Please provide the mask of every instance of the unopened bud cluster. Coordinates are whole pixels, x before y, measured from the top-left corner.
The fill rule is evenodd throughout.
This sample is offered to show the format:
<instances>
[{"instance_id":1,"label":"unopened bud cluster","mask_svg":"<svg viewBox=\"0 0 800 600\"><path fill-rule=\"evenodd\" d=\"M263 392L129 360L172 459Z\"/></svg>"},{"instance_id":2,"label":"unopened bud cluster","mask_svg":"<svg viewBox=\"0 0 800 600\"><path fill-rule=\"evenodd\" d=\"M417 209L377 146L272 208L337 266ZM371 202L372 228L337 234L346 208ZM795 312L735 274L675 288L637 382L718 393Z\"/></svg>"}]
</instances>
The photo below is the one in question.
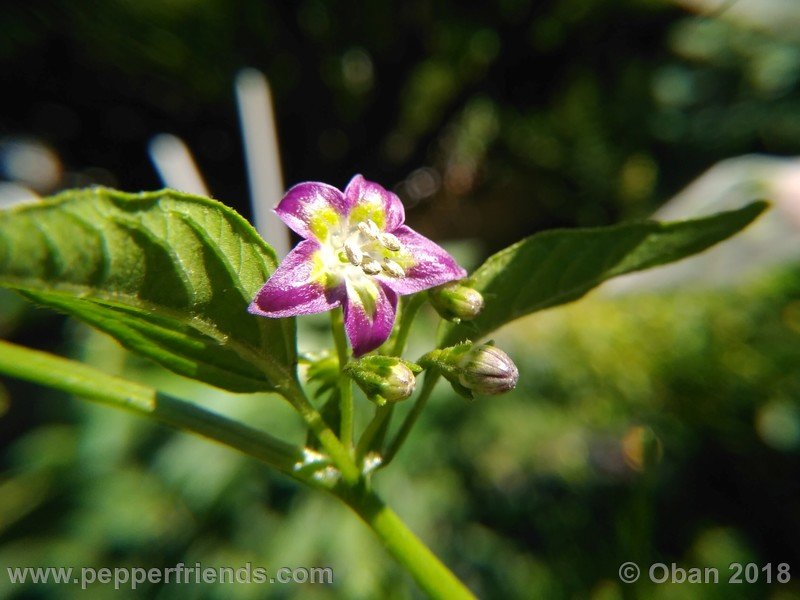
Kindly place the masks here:
<instances>
[{"instance_id":1,"label":"unopened bud cluster","mask_svg":"<svg viewBox=\"0 0 800 600\"><path fill-rule=\"evenodd\" d=\"M396 357L374 355L362 358L347 365L344 370L362 390L369 399L379 405L401 401L409 397L415 389L415 374L421 371L420 367Z\"/></svg>"},{"instance_id":2,"label":"unopened bud cluster","mask_svg":"<svg viewBox=\"0 0 800 600\"><path fill-rule=\"evenodd\" d=\"M423 366L437 369L453 386L456 391L465 396L471 398L473 393L485 395L498 395L514 389L519 379L518 368L507 354L490 343L474 345L469 341L452 347L434 351L424 356L420 361Z\"/></svg>"}]
</instances>

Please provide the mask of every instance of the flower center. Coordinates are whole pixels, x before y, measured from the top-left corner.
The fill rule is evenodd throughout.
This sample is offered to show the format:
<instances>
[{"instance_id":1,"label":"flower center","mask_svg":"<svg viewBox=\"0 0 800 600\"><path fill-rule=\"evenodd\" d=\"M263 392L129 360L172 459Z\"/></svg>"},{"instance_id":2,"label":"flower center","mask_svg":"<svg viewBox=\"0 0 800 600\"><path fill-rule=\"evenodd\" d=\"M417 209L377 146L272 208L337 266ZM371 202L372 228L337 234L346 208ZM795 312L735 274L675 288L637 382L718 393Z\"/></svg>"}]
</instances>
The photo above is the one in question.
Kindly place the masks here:
<instances>
[{"instance_id":1,"label":"flower center","mask_svg":"<svg viewBox=\"0 0 800 600\"><path fill-rule=\"evenodd\" d=\"M372 276L382 273L392 277L401 278L405 276L405 271L395 259L404 248L399 239L391 233L381 232L377 226L370 218L352 227L343 242L338 254L340 261L344 263L348 263L355 267L360 267L364 274Z\"/></svg>"}]
</instances>

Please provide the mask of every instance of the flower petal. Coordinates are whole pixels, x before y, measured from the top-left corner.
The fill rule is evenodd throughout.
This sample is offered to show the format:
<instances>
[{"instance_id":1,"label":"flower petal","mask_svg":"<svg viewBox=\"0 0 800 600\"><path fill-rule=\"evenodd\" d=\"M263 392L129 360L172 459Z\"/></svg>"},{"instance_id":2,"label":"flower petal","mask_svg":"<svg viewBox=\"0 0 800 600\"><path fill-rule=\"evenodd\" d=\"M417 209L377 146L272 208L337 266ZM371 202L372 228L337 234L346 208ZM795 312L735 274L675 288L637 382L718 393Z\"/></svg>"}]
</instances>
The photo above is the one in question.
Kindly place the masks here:
<instances>
[{"instance_id":1,"label":"flower petal","mask_svg":"<svg viewBox=\"0 0 800 600\"><path fill-rule=\"evenodd\" d=\"M274 210L288 227L306 239L315 238L322 241L326 240L330 231L339 228L343 217L347 216L350 211L350 205L341 191L327 184L314 182L305 182L293 186L286 194Z\"/></svg>"},{"instance_id":2,"label":"flower petal","mask_svg":"<svg viewBox=\"0 0 800 600\"><path fill-rule=\"evenodd\" d=\"M344 296L343 286L326 289L326 273L322 270L319 255L320 245L314 240L306 240L299 243L286 257L258 293L248 309L250 313L262 316L277 318L316 313L327 311L339 305Z\"/></svg>"},{"instance_id":3,"label":"flower petal","mask_svg":"<svg viewBox=\"0 0 800 600\"><path fill-rule=\"evenodd\" d=\"M401 278L379 277L383 283L400 295L410 294L436 286L451 281L465 278L467 273L445 250L427 238L416 232L404 224L393 232L413 258L414 264L406 268L406 276Z\"/></svg>"},{"instance_id":4,"label":"flower petal","mask_svg":"<svg viewBox=\"0 0 800 600\"><path fill-rule=\"evenodd\" d=\"M369 219L373 220L382 231L392 232L404 222L405 216L403 204L396 194L388 191L379 184L365 180L359 173L353 177L345 189L344 195L351 207L350 222L354 224Z\"/></svg>"},{"instance_id":5,"label":"flower petal","mask_svg":"<svg viewBox=\"0 0 800 600\"><path fill-rule=\"evenodd\" d=\"M362 283L347 282L347 296L343 303L344 311L345 330L352 346L354 356L358 357L378 347L386 341L391 333L395 320L398 298L394 292L374 280L366 280Z\"/></svg>"}]
</instances>

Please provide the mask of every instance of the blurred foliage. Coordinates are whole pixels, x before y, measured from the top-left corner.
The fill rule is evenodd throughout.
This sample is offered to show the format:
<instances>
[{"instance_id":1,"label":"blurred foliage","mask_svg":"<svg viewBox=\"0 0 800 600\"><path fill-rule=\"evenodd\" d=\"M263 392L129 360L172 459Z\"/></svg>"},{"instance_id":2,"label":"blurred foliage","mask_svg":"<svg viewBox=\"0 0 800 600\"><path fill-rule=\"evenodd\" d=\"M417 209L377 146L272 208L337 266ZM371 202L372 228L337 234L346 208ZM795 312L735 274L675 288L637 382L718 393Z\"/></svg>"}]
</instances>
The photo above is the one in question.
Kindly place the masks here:
<instances>
[{"instance_id":1,"label":"blurred foliage","mask_svg":"<svg viewBox=\"0 0 800 600\"><path fill-rule=\"evenodd\" d=\"M485 253L545 227L609 223L646 214L717 160L746 152L800 153L800 38L789 24L778 33L726 20L725 10L698 17L664 0L504 0L471 6L454 2L335 3L323 0L286 3L165 0L41 1L5 4L0 12L0 139L36 138L56 150L64 169L56 188L102 183L130 190L160 187L144 151L150 136L165 130L188 141L215 196L245 212L246 187L231 82L243 65L264 70L274 90L287 183L316 178L342 186L356 170L395 188L409 206L409 223L430 237L480 238ZM719 567L724 578L730 561L787 562L800 569L800 496L797 477L800 446L800 271L792 269L750 287L713 293L589 300L511 325L497 341L519 362L522 383L515 395L466 403L441 388L393 469L378 475L378 484L403 516L483 598L563 597L780 598L800 595L798 586L619 586L616 568L627 559ZM415 595L414 586L355 519L328 497L310 494L233 452L110 410L10 380L0 396L0 565L173 566L178 563L334 567L335 586L147 586L140 594L152 598L402 598ZM230 396L180 380L126 354L108 340L0 293L0 334L17 342L71 355L186 397L198 395L209 407L302 442L295 416L277 399L266 396ZM0 576L0 597L78 597L76 587L11 589ZM312 319L304 332L304 348L314 347L323 322ZM94 587L92 597L110 596L114 590Z\"/></svg>"},{"instance_id":2,"label":"blurred foliage","mask_svg":"<svg viewBox=\"0 0 800 600\"><path fill-rule=\"evenodd\" d=\"M523 376L514 394L467 403L441 385L395 467L377 475L378 485L403 516L483 598L568 597L623 598L615 570L625 560L715 566L726 579L730 561L800 565L800 491L795 473L800 466L800 374L793 368L800 359L800 270L793 268L740 289L661 296L598 297L518 322L502 331L498 341L518 362ZM199 561L206 565L333 566L334 586L149 586L138 592L145 597L401 598L415 595L413 583L392 563L364 527L330 498L304 492L250 460L200 439L168 431L133 416L27 388L16 390L8 419L37 407L41 411L5 453L0 498L0 565L163 566ZM281 400L265 396L231 396L179 379L124 353L105 337L76 326L69 333L84 360L185 396L201 398L208 407L300 441L301 427ZM731 586L641 586L635 589L648 598L731 598ZM37 587L37 597L73 598L80 589ZM736 598L766 598L767 585L737 586ZM800 594L795 582L770 588L774 594ZM0 598L33 592L33 588L12 590L0 582ZM303 341L314 346L314 328L303 332ZM98 586L91 592L99 598L110 592ZM372 409L361 398L362 419ZM433 329L424 321L417 325L421 333ZM422 316L433 324L432 310Z\"/></svg>"},{"instance_id":3,"label":"blurred foliage","mask_svg":"<svg viewBox=\"0 0 800 600\"><path fill-rule=\"evenodd\" d=\"M154 189L160 185L144 153L148 139L162 130L182 136L192 148L215 196L244 211L246 194L232 86L236 71L248 65L266 72L274 92L287 182L318 179L342 186L356 170L395 188L409 205L421 205L410 215L411 225L436 238L479 237L491 251L542 228L602 224L645 215L716 161L745 152L800 153L800 38L788 24L778 33L726 19L724 7L705 16L683 12L667 0L546 1L512 0L469 6L455 2L385 2L373 5L312 0L290 3L157 0L86 2L45 1L9 4L0 14L0 86L5 90L0 120L0 136L34 136L55 147L68 167L59 188L100 182L127 190Z\"/></svg>"}]
</instances>

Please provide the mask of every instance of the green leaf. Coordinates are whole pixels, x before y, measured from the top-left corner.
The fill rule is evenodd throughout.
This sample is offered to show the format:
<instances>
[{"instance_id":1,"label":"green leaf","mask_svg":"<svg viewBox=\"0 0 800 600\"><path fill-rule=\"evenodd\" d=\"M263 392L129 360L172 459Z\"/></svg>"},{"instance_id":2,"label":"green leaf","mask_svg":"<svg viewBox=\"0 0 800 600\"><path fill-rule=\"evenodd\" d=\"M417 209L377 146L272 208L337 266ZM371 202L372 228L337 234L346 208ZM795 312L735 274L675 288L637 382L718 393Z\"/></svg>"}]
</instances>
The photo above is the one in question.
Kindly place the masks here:
<instances>
[{"instance_id":1,"label":"green leaf","mask_svg":"<svg viewBox=\"0 0 800 600\"><path fill-rule=\"evenodd\" d=\"M475 288L483 294L486 304L481 314L472 322L459 324L445 323L440 335L440 346L448 346L468 338L477 339L513 320L534 312L578 299L605 280L623 274L673 262L700 252L740 231L755 219L768 205L764 202L755 202L740 209L698 219L669 223L649 221L628 223L600 228L545 231L527 238L491 256L471 277Z\"/></svg>"},{"instance_id":2,"label":"green leaf","mask_svg":"<svg viewBox=\"0 0 800 600\"><path fill-rule=\"evenodd\" d=\"M110 334L128 348L178 373L234 392L269 391L293 375L296 362L294 320L258 318L247 313L249 302L276 267L275 253L243 218L217 201L166 190L151 193L127 194L103 188L65 192L45 201L0 211L0 285L18 290L33 301L79 318Z\"/></svg>"}]
</instances>

